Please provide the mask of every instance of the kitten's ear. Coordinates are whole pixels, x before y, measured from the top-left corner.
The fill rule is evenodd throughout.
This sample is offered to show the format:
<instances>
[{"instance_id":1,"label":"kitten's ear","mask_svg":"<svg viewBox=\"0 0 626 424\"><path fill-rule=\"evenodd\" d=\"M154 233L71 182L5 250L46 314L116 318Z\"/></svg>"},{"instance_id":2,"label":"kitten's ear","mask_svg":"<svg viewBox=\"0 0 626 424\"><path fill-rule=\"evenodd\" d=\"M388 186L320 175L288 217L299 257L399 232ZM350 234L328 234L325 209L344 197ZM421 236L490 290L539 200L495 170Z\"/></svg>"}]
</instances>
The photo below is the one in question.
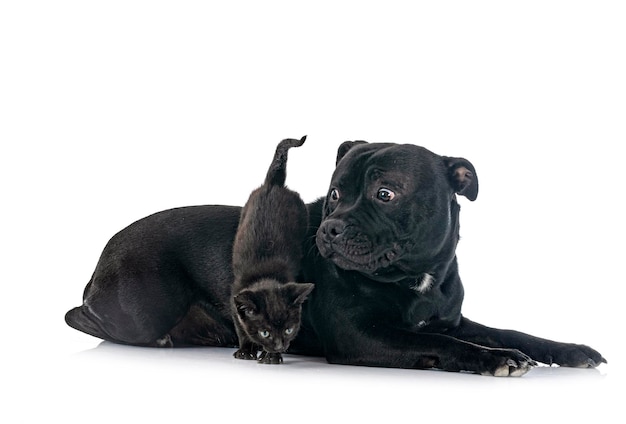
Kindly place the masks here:
<instances>
[{"instance_id":1,"label":"kitten's ear","mask_svg":"<svg viewBox=\"0 0 626 424\"><path fill-rule=\"evenodd\" d=\"M291 282L284 285L284 289L288 291L287 292L291 300L292 304L297 305L301 305L306 299L313 289L315 285L311 283L293 283Z\"/></svg>"},{"instance_id":2,"label":"kitten's ear","mask_svg":"<svg viewBox=\"0 0 626 424\"><path fill-rule=\"evenodd\" d=\"M248 314L252 314L256 313L258 309L253 299L253 293L248 290L243 290L233 297L234 303L237 311L242 312Z\"/></svg>"}]
</instances>

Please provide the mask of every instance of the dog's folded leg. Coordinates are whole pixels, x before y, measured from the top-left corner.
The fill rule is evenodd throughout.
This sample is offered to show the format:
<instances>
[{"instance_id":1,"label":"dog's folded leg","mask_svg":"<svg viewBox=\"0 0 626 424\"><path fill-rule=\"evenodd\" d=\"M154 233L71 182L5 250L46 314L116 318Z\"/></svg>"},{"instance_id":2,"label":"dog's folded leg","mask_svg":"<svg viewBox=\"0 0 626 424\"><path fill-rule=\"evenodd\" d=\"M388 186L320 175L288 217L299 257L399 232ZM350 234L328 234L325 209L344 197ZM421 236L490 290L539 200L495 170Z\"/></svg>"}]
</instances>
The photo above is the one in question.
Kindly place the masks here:
<instances>
[{"instance_id":1,"label":"dog's folded leg","mask_svg":"<svg viewBox=\"0 0 626 424\"><path fill-rule=\"evenodd\" d=\"M607 362L599 352L585 345L557 342L529 335L518 331L497 329L484 326L463 318L459 326L447 333L456 338L494 348L500 348L504 347L518 349L539 362L550 365L555 364L568 367L591 368Z\"/></svg>"},{"instance_id":2,"label":"dog's folded leg","mask_svg":"<svg viewBox=\"0 0 626 424\"><path fill-rule=\"evenodd\" d=\"M424 333L420 334L376 325L376 330L371 330L366 333L354 331L349 342L345 339L333 349L327 352L326 356L329 363L356 365L419 369L432 368L455 372L461 371L491 376L522 376L536 365L535 361L519 350L491 348L463 341L441 334Z\"/></svg>"},{"instance_id":3,"label":"dog's folded leg","mask_svg":"<svg viewBox=\"0 0 626 424\"><path fill-rule=\"evenodd\" d=\"M68 311L65 316L65 321L69 326L92 336L106 340L113 341L112 337L104 330L103 326L97 316L85 305L81 305Z\"/></svg>"}]
</instances>

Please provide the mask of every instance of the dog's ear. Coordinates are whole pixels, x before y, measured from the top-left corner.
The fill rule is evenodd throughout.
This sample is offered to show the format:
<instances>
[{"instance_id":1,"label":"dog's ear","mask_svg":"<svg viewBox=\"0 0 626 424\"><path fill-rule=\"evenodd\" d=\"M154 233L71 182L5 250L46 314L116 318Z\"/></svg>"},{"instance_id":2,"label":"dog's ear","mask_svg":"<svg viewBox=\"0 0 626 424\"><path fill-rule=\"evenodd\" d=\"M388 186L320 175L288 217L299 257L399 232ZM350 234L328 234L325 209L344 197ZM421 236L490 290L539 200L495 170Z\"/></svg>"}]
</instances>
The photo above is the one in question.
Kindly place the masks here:
<instances>
[{"instance_id":1,"label":"dog's ear","mask_svg":"<svg viewBox=\"0 0 626 424\"><path fill-rule=\"evenodd\" d=\"M473 165L468 160L461 158L443 157L444 163L446 167L447 177L454 190L457 194L462 195L472 201L476 200L478 193L478 178Z\"/></svg>"},{"instance_id":2,"label":"dog's ear","mask_svg":"<svg viewBox=\"0 0 626 424\"><path fill-rule=\"evenodd\" d=\"M338 149L336 161L336 166L339 162L352 147L359 144L365 144L368 142L364 141L346 141L341 144Z\"/></svg>"}]
</instances>

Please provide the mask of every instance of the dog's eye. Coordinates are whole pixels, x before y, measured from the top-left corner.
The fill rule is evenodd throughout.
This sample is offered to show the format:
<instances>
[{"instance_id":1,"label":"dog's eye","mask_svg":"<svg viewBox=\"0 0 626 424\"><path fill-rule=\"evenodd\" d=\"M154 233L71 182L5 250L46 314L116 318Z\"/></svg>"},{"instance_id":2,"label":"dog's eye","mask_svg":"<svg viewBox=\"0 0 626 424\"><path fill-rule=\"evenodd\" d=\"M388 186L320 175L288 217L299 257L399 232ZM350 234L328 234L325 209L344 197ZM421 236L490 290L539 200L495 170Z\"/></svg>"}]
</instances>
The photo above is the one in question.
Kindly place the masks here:
<instances>
[{"instance_id":1,"label":"dog's eye","mask_svg":"<svg viewBox=\"0 0 626 424\"><path fill-rule=\"evenodd\" d=\"M395 193L388 189L382 188L378 190L377 197L380 200L384 202L388 202L392 200L395 196Z\"/></svg>"},{"instance_id":2,"label":"dog's eye","mask_svg":"<svg viewBox=\"0 0 626 424\"><path fill-rule=\"evenodd\" d=\"M270 335L269 331L265 330L261 330L263 331L259 331L259 335L263 338L268 338Z\"/></svg>"},{"instance_id":3,"label":"dog's eye","mask_svg":"<svg viewBox=\"0 0 626 424\"><path fill-rule=\"evenodd\" d=\"M330 198L332 201L336 201L340 198L339 191L335 188L331 190L330 194Z\"/></svg>"}]
</instances>

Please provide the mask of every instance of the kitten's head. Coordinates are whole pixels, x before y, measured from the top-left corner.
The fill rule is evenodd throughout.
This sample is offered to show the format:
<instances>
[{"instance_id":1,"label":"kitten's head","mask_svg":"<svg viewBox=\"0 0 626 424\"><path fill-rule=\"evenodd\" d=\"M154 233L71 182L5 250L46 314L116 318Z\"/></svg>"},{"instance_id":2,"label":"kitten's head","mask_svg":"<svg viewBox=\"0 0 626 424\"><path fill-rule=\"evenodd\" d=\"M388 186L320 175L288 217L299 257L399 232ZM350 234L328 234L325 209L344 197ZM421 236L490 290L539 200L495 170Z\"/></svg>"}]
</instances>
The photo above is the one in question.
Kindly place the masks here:
<instances>
[{"instance_id":1,"label":"kitten's head","mask_svg":"<svg viewBox=\"0 0 626 424\"><path fill-rule=\"evenodd\" d=\"M315 284L305 283L289 283L283 284L271 279L263 279L236 294L233 299L238 321L251 340L262 347L266 351L270 353L278 353L286 351L290 343L296 336L300 327L302 304L313 289Z\"/></svg>"}]
</instances>

